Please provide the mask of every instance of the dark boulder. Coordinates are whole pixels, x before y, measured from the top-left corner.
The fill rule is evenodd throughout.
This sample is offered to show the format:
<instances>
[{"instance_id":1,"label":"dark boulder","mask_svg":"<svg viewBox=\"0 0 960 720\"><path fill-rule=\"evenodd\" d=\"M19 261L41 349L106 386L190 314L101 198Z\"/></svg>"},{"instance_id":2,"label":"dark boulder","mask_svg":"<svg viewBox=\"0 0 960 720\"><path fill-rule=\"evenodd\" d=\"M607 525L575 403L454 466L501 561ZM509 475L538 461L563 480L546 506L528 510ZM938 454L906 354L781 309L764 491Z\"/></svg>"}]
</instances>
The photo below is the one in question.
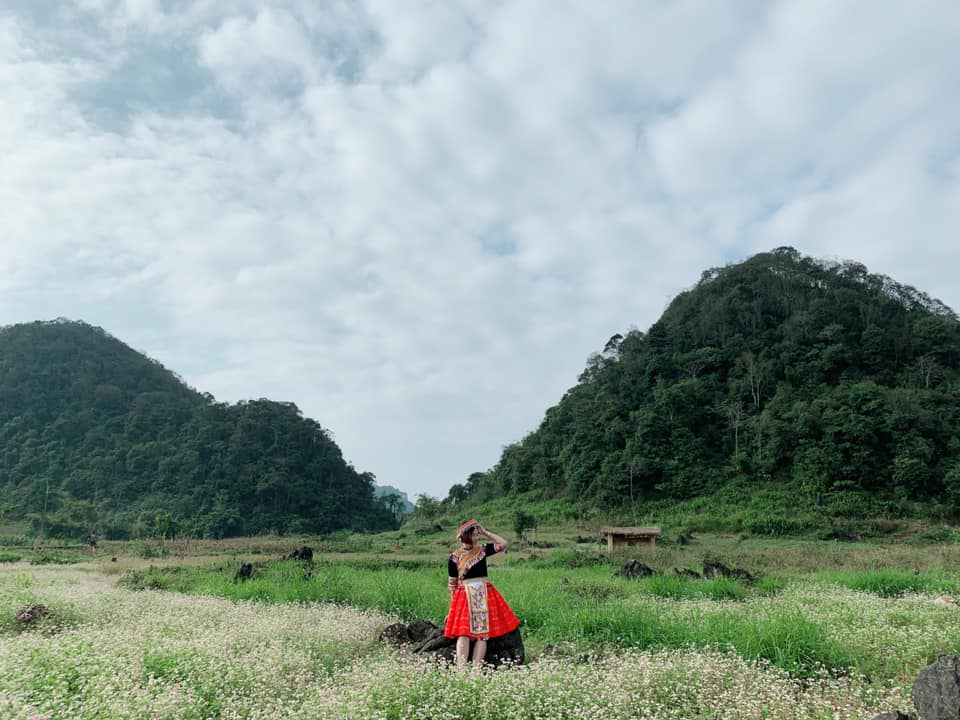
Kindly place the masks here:
<instances>
[{"instance_id":1,"label":"dark boulder","mask_svg":"<svg viewBox=\"0 0 960 720\"><path fill-rule=\"evenodd\" d=\"M452 649L456 641L445 637L441 628L435 628L413 647L413 653L420 654L438 653L442 656L445 655L444 650L448 648L452 648L447 659L453 659L453 654Z\"/></svg>"},{"instance_id":2,"label":"dark boulder","mask_svg":"<svg viewBox=\"0 0 960 720\"><path fill-rule=\"evenodd\" d=\"M926 720L960 720L960 663L956 656L940 655L935 663L920 672L914 684L912 698L919 715Z\"/></svg>"},{"instance_id":3,"label":"dark boulder","mask_svg":"<svg viewBox=\"0 0 960 720\"><path fill-rule=\"evenodd\" d=\"M434 631L438 628L431 622L421 619L417 619L410 623L407 627L408 634L414 643L420 643L430 635Z\"/></svg>"},{"instance_id":4,"label":"dark boulder","mask_svg":"<svg viewBox=\"0 0 960 720\"><path fill-rule=\"evenodd\" d=\"M402 645L411 642L411 638L407 626L401 623L396 623L388 626L381 632L378 638L379 641L395 645Z\"/></svg>"},{"instance_id":5,"label":"dark boulder","mask_svg":"<svg viewBox=\"0 0 960 720\"><path fill-rule=\"evenodd\" d=\"M519 628L509 633L489 640L486 658L487 663L497 667L507 663L516 665L525 663L525 652Z\"/></svg>"},{"instance_id":6,"label":"dark boulder","mask_svg":"<svg viewBox=\"0 0 960 720\"><path fill-rule=\"evenodd\" d=\"M622 577L633 579L638 579L648 577L654 575L655 571L651 568L638 560L633 560L623 564L617 574Z\"/></svg>"},{"instance_id":7,"label":"dark boulder","mask_svg":"<svg viewBox=\"0 0 960 720\"><path fill-rule=\"evenodd\" d=\"M910 716L904 714L899 711L891 711L893 712L888 712L877 715L872 720L911 720Z\"/></svg>"},{"instance_id":8,"label":"dark boulder","mask_svg":"<svg viewBox=\"0 0 960 720\"><path fill-rule=\"evenodd\" d=\"M732 569L720 562L704 560L703 565L703 578L710 579L719 576L740 580L749 583L755 582L756 578L750 573L745 570L739 569Z\"/></svg>"},{"instance_id":9,"label":"dark boulder","mask_svg":"<svg viewBox=\"0 0 960 720\"><path fill-rule=\"evenodd\" d=\"M302 547L290 553L286 559L299 560L306 562L313 562L313 549L307 546L302 546Z\"/></svg>"},{"instance_id":10,"label":"dark boulder","mask_svg":"<svg viewBox=\"0 0 960 720\"><path fill-rule=\"evenodd\" d=\"M525 657L525 653L521 635L519 629L505 635L493 638L488 641L485 663L490 666L496 668L506 664L523 664ZM456 655L455 639L444 637L442 628L434 627L425 637L411 649L414 653L453 663ZM415 623L424 623L424 627L433 624L426 621L414 621L411 625ZM470 654L472 654L474 641L471 641Z\"/></svg>"},{"instance_id":11,"label":"dark boulder","mask_svg":"<svg viewBox=\"0 0 960 720\"><path fill-rule=\"evenodd\" d=\"M244 563L239 567L234 576L234 582L241 582L249 579L252 575L253 567L251 563Z\"/></svg>"}]
</instances>

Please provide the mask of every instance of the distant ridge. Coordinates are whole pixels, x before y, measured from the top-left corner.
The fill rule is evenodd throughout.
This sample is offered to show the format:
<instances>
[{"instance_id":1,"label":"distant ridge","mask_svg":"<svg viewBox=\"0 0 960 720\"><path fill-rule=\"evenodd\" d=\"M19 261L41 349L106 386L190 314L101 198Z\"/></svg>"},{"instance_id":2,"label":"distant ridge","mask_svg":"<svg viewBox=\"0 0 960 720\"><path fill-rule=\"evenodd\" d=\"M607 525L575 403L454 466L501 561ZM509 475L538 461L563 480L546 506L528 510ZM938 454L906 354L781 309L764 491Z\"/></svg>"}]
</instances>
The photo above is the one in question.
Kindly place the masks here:
<instances>
[{"instance_id":1,"label":"distant ridge","mask_svg":"<svg viewBox=\"0 0 960 720\"><path fill-rule=\"evenodd\" d=\"M339 529L376 530L395 526L394 516L374 498L373 475L355 471L326 430L291 403L262 399L227 405L196 391L160 364L135 351L100 328L82 322L60 319L3 327L0 331L0 516L11 520L29 518L34 531L52 535L83 537L91 533L109 537L151 536L163 531L218 537L243 534L325 532Z\"/></svg>"},{"instance_id":2,"label":"distant ridge","mask_svg":"<svg viewBox=\"0 0 960 720\"><path fill-rule=\"evenodd\" d=\"M790 512L853 517L872 512L891 514L910 512L911 503L922 504L933 517L956 517L960 506L960 324L954 311L942 302L886 276L870 274L862 263L816 260L785 246L727 267L706 270L693 288L678 295L646 333L635 329L613 335L590 359L577 384L549 409L539 427L517 443L507 446L495 467L453 487L445 503L452 507L538 490L546 497L565 497L582 506L613 510L708 496L724 488L735 488L741 496L774 484L802 501Z\"/></svg>"}]
</instances>

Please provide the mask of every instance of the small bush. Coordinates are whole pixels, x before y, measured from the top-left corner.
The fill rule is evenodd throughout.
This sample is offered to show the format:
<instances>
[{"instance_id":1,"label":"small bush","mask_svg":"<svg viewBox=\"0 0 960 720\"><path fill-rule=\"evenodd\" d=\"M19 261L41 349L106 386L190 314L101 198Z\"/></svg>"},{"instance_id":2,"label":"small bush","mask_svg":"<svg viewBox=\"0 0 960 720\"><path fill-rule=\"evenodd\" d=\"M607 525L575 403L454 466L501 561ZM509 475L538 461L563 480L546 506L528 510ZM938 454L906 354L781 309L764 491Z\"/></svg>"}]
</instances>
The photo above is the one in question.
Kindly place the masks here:
<instances>
[{"instance_id":1,"label":"small bush","mask_svg":"<svg viewBox=\"0 0 960 720\"><path fill-rule=\"evenodd\" d=\"M948 527L937 527L914 535L907 541L909 545L920 546L924 546L938 544L951 544L958 541L958 534Z\"/></svg>"},{"instance_id":2,"label":"small bush","mask_svg":"<svg viewBox=\"0 0 960 720\"><path fill-rule=\"evenodd\" d=\"M771 596L779 594L785 590L789 584L787 580L779 577L764 575L759 578L753 586L754 593L760 596Z\"/></svg>"},{"instance_id":3,"label":"small bush","mask_svg":"<svg viewBox=\"0 0 960 720\"><path fill-rule=\"evenodd\" d=\"M531 564L535 567L544 568L565 568L570 569L602 566L606 565L613 566L609 555L592 552L585 552L574 550L557 550L546 556L533 559Z\"/></svg>"},{"instance_id":4,"label":"small bush","mask_svg":"<svg viewBox=\"0 0 960 720\"><path fill-rule=\"evenodd\" d=\"M888 569L886 570L840 573L827 573L820 576L836 584L855 590L889 598L900 597L906 593L933 592L957 592L957 583L933 574L920 574L902 570Z\"/></svg>"},{"instance_id":5,"label":"small bush","mask_svg":"<svg viewBox=\"0 0 960 720\"><path fill-rule=\"evenodd\" d=\"M761 535L775 537L794 536L806 534L810 529L810 525L806 520L786 517L769 517L748 520L744 524L744 529L752 535Z\"/></svg>"}]
</instances>

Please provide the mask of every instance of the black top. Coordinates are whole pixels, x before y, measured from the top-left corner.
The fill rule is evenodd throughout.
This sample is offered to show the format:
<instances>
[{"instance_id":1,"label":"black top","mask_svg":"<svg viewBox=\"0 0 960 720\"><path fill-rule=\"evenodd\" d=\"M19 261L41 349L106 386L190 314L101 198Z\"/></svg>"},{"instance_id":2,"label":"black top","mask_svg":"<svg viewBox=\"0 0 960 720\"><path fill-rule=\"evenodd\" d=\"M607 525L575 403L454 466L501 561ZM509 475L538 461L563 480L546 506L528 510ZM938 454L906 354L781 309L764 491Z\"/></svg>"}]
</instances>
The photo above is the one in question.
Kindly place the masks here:
<instances>
[{"instance_id":1,"label":"black top","mask_svg":"<svg viewBox=\"0 0 960 720\"><path fill-rule=\"evenodd\" d=\"M479 559L473 558L468 559L474 563L464 574L462 579L466 579L487 576L487 568L486 557L501 551L501 547L493 543L488 543L482 546ZM448 576L451 578L458 578L460 551L458 550L451 554L448 563Z\"/></svg>"}]
</instances>

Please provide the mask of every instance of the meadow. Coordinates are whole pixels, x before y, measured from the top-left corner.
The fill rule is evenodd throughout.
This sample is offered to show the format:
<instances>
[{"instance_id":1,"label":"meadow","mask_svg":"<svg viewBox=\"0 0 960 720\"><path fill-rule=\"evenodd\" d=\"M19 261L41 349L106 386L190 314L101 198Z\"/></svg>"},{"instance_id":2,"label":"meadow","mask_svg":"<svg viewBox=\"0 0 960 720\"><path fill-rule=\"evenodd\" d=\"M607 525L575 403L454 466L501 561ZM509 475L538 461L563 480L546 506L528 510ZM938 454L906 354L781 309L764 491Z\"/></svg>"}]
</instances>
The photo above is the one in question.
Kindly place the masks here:
<instances>
[{"instance_id":1,"label":"meadow","mask_svg":"<svg viewBox=\"0 0 960 720\"><path fill-rule=\"evenodd\" d=\"M742 538L707 538L688 548L662 548L641 558L662 573L640 581L613 576L618 564L595 549L572 544L496 557L490 575L520 617L529 663L521 667L479 672L446 667L379 644L376 637L387 623L421 617L441 622L446 610L442 536L424 538L400 548L393 539L360 536L329 542L311 566L277 559L290 540L256 540L181 548L182 554L142 559L122 552L136 546L101 548L101 554L73 564L29 564L29 558L0 563L0 717L11 720L129 718L470 718L867 718L892 709L912 711L910 692L916 672L942 652L960 654L960 609L935 601L942 594L957 596L960 557L954 544L918 546L789 542L770 544ZM757 573L761 579L749 585L730 579L694 580L672 576L671 567L695 568L707 554ZM18 609L31 602L44 603L53 614L26 628L13 620ZM233 573L242 561L254 562L254 578L234 583Z\"/></svg>"}]
</instances>

